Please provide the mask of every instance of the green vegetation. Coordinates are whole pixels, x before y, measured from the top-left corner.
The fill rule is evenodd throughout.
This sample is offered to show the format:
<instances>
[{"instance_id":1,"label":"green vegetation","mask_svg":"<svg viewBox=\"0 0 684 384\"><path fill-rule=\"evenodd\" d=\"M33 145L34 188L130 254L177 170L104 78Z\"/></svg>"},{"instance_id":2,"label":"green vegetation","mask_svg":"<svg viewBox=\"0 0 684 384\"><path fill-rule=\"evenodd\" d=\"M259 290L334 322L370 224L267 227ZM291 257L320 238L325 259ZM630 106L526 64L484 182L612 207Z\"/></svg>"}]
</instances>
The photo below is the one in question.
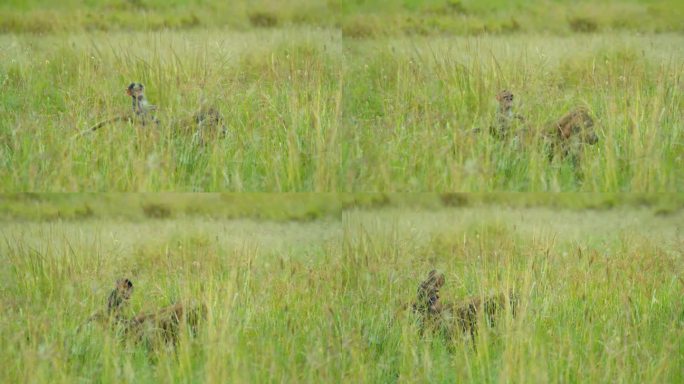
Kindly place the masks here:
<instances>
[{"instance_id":1,"label":"green vegetation","mask_svg":"<svg viewBox=\"0 0 684 384\"><path fill-rule=\"evenodd\" d=\"M93 220L120 220L137 222L147 219L179 219L183 218L212 219L260 219L278 222L287 221L311 221L317 219L340 219L343 200L338 195L321 193L313 194L302 193L298 194L247 194L225 193L221 194L175 193L155 194L17 194L0 196L0 219L7 222L18 221L70 221Z\"/></svg>"},{"instance_id":2,"label":"green vegetation","mask_svg":"<svg viewBox=\"0 0 684 384\"><path fill-rule=\"evenodd\" d=\"M513 36L507 37L386 39L346 43L347 56L351 58L344 89L345 126L342 147L343 188L352 191L669 191L684 191L684 100L681 96L684 83L684 39L680 36L636 36L603 34L571 37ZM528 120L515 129L537 132L578 104L587 106L594 117L599 143L585 147L579 167L575 169L571 161L549 160L541 143L534 141L520 143L499 141L489 134L490 126L496 124L496 94L502 89L513 90L517 111Z\"/></svg>"},{"instance_id":3,"label":"green vegetation","mask_svg":"<svg viewBox=\"0 0 684 384\"><path fill-rule=\"evenodd\" d=\"M0 104L0 181L3 191L248 191L366 192L509 191L675 192L684 189L684 134L682 84L684 41L681 32L684 6L674 1L581 2L557 1L294 1L225 2L206 0L199 7L183 1L134 0L46 2L5 1L0 12ZM549 160L536 132L578 104L588 107L596 122L599 144L584 148L578 167L568 160ZM71 138L83 129L131 108L123 89L132 81L144 82L149 100L158 106L159 127L144 127L122 122L111 124L93 134ZM515 92L517 110L527 121L516 128L533 133L524 143L503 143L487 133L495 120L495 94L505 88ZM227 137L199 146L192 137L192 114L204 104L214 105L226 118Z\"/></svg>"},{"instance_id":4,"label":"green vegetation","mask_svg":"<svg viewBox=\"0 0 684 384\"><path fill-rule=\"evenodd\" d=\"M360 209L411 209L440 210L446 208L476 208L490 206L505 208L548 208L572 211L606 211L620 209L643 209L657 216L673 216L684 210L684 196L680 194L601 194L493 193L470 194L466 193L369 194L335 194L307 193L285 194L249 194L227 193L219 194L173 193L153 194L8 194L0 196L0 222L60 222L106 220L139 222L148 219L259 219L277 222L290 221L310 221L318 219L339 219L345 211Z\"/></svg>"},{"instance_id":5,"label":"green vegetation","mask_svg":"<svg viewBox=\"0 0 684 384\"><path fill-rule=\"evenodd\" d=\"M684 2L675 0L254 0L4 0L0 5L0 265L0 383L175 382L684 382L684 244L681 237L684 207ZM521 302L516 316L505 312L492 328L481 321L475 340L455 329L455 339L419 330L417 315L410 310L419 283L435 267L447 276L440 300L450 302L515 290ZM131 278L135 291L123 314L125 320L178 302L203 304L208 310L195 336L183 328L177 345L143 344L113 327L87 319L104 308L118 278ZM596 136L571 157L551 156L545 129L572 108L584 107L593 118ZM126 88L133 81L142 83L159 124L121 118L132 111ZM505 89L514 92L514 114L507 140L489 133L498 124L496 94ZM198 140L196 112L210 107L221 113L227 134L207 130ZM119 117L97 131L82 134L86 128Z\"/></svg>"},{"instance_id":6,"label":"green vegetation","mask_svg":"<svg viewBox=\"0 0 684 384\"><path fill-rule=\"evenodd\" d=\"M38 33L94 31L229 28L237 31L253 28L293 26L339 27L347 37L360 38L392 35L467 34L533 32L567 33L624 30L647 32L683 32L684 6L677 0L577 1L515 0L325 0L273 0L237 1L205 0L198 3L187 0L96 0L86 1L68 0L56 2L48 0L6 0L0 7L0 32L23 32Z\"/></svg>"},{"instance_id":7,"label":"green vegetation","mask_svg":"<svg viewBox=\"0 0 684 384\"><path fill-rule=\"evenodd\" d=\"M6 362L0 372L0 382L250 382L496 382L505 381L528 382L567 381L576 382L682 382L684 359L683 255L681 236L682 210L663 217L647 209L617 206L610 210L573 211L543 208L507 208L483 205L457 208L404 209L392 202L381 210L349 209L340 216L300 222L175 215L162 220L152 217L85 218L59 222L5 221L1 227L0 268L0 358ZM507 314L494 328L480 327L474 349L465 338L448 341L436 336L419 336L414 316L407 309L415 295L417 285L432 267L444 271L447 279L441 298L448 301L514 288L521 294L521 308L515 319ZM93 312L102 308L116 278L128 276L136 287L126 315L152 310L188 298L207 303L209 313L196 338L183 336L177 348L150 349L123 339L107 328L92 323L77 329ZM217 202L236 207L262 204L262 217L278 217L276 204L267 204L267 195L200 195L194 204L188 195L139 196L109 195L105 197L41 195L42 204L68 205L91 204L95 210L109 204L124 211L142 201L167 206L173 212L183 206L215 203L216 211L229 212ZM311 196L272 197L295 207L328 204ZM344 198L398 202L401 197L364 195ZM13 196L16 205L38 198ZM421 200L422 195L404 196L404 202ZM658 201L659 197L635 197L635 201ZM459 201L494 197L465 195Z\"/></svg>"},{"instance_id":8,"label":"green vegetation","mask_svg":"<svg viewBox=\"0 0 684 384\"><path fill-rule=\"evenodd\" d=\"M5 90L0 96L0 182L4 191L218 191L335 191L339 169L338 127L341 93L339 81L343 69L334 65L341 57L339 33L308 29L231 35L203 32L189 33L76 35L61 37L1 36L0 43L5 48L0 55L0 76ZM159 127L120 122L108 125L88 135L73 137L97 122L130 110L130 98L123 92L131 81L139 81L146 85L147 96L158 108ZM227 137L211 140L202 147L192 140L193 115L203 103L214 105L226 118Z\"/></svg>"}]
</instances>

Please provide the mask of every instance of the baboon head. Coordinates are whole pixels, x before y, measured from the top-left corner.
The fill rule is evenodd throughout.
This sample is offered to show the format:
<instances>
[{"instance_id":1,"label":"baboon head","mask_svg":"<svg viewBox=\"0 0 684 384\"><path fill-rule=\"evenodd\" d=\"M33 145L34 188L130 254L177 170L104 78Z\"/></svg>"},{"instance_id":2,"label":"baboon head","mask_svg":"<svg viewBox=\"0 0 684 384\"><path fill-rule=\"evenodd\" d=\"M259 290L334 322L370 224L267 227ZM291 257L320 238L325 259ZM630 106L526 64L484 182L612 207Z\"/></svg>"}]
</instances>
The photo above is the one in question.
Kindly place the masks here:
<instances>
[{"instance_id":1,"label":"baboon head","mask_svg":"<svg viewBox=\"0 0 684 384\"><path fill-rule=\"evenodd\" d=\"M144 92L144 86L140 83L130 83L126 91L128 95L132 97L132 108L136 115L140 116L144 118L145 116L153 107L150 106L145 99ZM143 122L144 125L144 119Z\"/></svg>"},{"instance_id":2,"label":"baboon head","mask_svg":"<svg viewBox=\"0 0 684 384\"><path fill-rule=\"evenodd\" d=\"M417 293L417 299L413 306L414 311L424 314L434 314L440 312L441 308L441 304L439 301L439 291L445 282L445 278L443 274L434 270L429 272L427 279L420 284Z\"/></svg>"},{"instance_id":3,"label":"baboon head","mask_svg":"<svg viewBox=\"0 0 684 384\"><path fill-rule=\"evenodd\" d=\"M133 285L131 281L127 278L123 278L117 280L115 289L111 293L108 299L108 312L111 314L119 310L123 305L127 303L131 296L133 291Z\"/></svg>"},{"instance_id":4,"label":"baboon head","mask_svg":"<svg viewBox=\"0 0 684 384\"><path fill-rule=\"evenodd\" d=\"M577 138L579 142L592 145L598 143L598 137L594 129L594 121L589 112L584 106L573 110L564 116L555 124L559 135L562 140L568 140L572 138Z\"/></svg>"},{"instance_id":5,"label":"baboon head","mask_svg":"<svg viewBox=\"0 0 684 384\"><path fill-rule=\"evenodd\" d=\"M513 104L514 96L512 92L508 90L503 90L497 94L496 98L499 103L499 112L507 112L512 110Z\"/></svg>"},{"instance_id":6,"label":"baboon head","mask_svg":"<svg viewBox=\"0 0 684 384\"><path fill-rule=\"evenodd\" d=\"M130 96L135 99L140 100L145 97L144 96L144 88L143 84L139 83L131 82L127 88L126 92L128 96Z\"/></svg>"}]
</instances>

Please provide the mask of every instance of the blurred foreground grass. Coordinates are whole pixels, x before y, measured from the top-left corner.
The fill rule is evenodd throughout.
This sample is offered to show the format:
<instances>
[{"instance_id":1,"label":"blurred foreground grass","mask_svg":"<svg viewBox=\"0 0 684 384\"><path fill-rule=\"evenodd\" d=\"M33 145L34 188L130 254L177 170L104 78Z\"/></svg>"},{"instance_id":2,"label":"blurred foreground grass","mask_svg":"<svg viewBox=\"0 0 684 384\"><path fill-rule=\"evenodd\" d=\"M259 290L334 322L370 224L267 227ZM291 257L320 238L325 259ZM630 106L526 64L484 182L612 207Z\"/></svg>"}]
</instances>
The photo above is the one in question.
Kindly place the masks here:
<instances>
[{"instance_id":1,"label":"blurred foreground grass","mask_svg":"<svg viewBox=\"0 0 684 384\"><path fill-rule=\"evenodd\" d=\"M683 30L684 6L677 0L577 1L511 0L361 0L357 1L337 0L274 0L238 1L204 0L200 4L186 0L98 0L86 1L68 0L56 2L45 0L6 0L0 7L0 32L18 32L41 33L92 31L140 30L229 28L235 30L292 26L339 27L349 38L363 38L394 35L466 34L537 32L563 33L620 30L647 32L674 32Z\"/></svg>"},{"instance_id":2,"label":"blurred foreground grass","mask_svg":"<svg viewBox=\"0 0 684 384\"><path fill-rule=\"evenodd\" d=\"M591 194L503 193L416 193L412 194L384 193L349 193L329 194L307 193L273 194L208 193L204 194L182 193L166 193L162 194L10 194L0 195L0 220L4 222L23 221L89 221L93 220L142 221L149 219L167 220L188 218L207 219L253 219L275 221L296 221L305 222L320 219L340 219L344 211L399 209L415 209L438 211L447 208L471 208L486 207L531 208L535 207L574 211L605 211L625 209L643 209L657 216L670 216L678 214L684 207L684 196L677 194L620 194L598 193Z\"/></svg>"}]
</instances>

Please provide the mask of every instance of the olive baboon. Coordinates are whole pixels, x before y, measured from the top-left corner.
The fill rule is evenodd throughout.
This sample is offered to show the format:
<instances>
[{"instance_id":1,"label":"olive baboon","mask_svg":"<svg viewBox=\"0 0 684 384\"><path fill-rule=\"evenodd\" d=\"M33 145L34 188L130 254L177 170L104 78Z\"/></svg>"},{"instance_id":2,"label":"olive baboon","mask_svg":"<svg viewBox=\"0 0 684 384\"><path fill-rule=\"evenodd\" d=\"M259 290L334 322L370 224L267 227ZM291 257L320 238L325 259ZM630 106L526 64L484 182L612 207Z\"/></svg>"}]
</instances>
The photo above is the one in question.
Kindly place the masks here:
<instances>
[{"instance_id":1,"label":"olive baboon","mask_svg":"<svg viewBox=\"0 0 684 384\"><path fill-rule=\"evenodd\" d=\"M469 333L474 345L480 316L492 327L496 319L505 310L510 310L512 315L516 315L516 308L518 304L518 296L512 292L482 297L476 296L468 298L459 303L444 303L440 300L439 291L445 282L444 275L432 269L425 281L420 284L416 301L413 305L413 311L419 317L421 333L428 331L439 331L450 340L454 335L455 328L464 333Z\"/></svg>"},{"instance_id":2,"label":"olive baboon","mask_svg":"<svg viewBox=\"0 0 684 384\"><path fill-rule=\"evenodd\" d=\"M128 279L118 279L114 290L110 293L108 297L106 310L98 311L87 320L86 324L92 321L97 321L106 325L116 326L122 334L136 342L146 342L150 345L158 345L162 343L177 344L183 325L187 325L193 335L197 334L201 321L206 318L207 308L205 304L187 303L177 303L171 306L147 313L142 313L130 318L124 317L122 310L129 301L133 291L133 283Z\"/></svg>"},{"instance_id":3,"label":"olive baboon","mask_svg":"<svg viewBox=\"0 0 684 384\"><path fill-rule=\"evenodd\" d=\"M152 342L156 344L163 342L170 344L177 344L183 325L187 325L192 335L197 335L200 322L207 317L207 308L205 304L183 303L177 303L149 313L142 313L130 319L127 325L127 334L137 341L141 341Z\"/></svg>"},{"instance_id":4,"label":"olive baboon","mask_svg":"<svg viewBox=\"0 0 684 384\"><path fill-rule=\"evenodd\" d=\"M144 84L131 82L126 89L126 94L132 98L132 113L128 112L120 114L111 118L103 120L81 132L74 137L78 137L95 131L109 124L114 123L119 121L138 122L145 126L149 121L159 125L159 120L154 116L153 112L156 111L157 107L149 103L144 94Z\"/></svg>"},{"instance_id":5,"label":"olive baboon","mask_svg":"<svg viewBox=\"0 0 684 384\"><path fill-rule=\"evenodd\" d=\"M582 145L595 145L599 140L594 128L594 121L586 107L576 107L556 121L549 124L544 133L544 138L549 144L549 156L551 160L554 155L558 154L563 158L570 157L574 163L578 163Z\"/></svg>"},{"instance_id":6,"label":"olive baboon","mask_svg":"<svg viewBox=\"0 0 684 384\"><path fill-rule=\"evenodd\" d=\"M176 133L183 131L192 133L193 141L203 145L206 137L218 137L225 136L227 132L225 125L225 119L218 109L212 106L203 105L192 117L192 119L180 119L173 121L171 125L180 128ZM135 122L145 126L151 122L158 125L160 122L153 113L158 109L155 105L150 104L144 94L145 86L140 83L134 82L129 84L126 90L126 94L131 97L131 112L121 113L120 115L101 121L76 135L78 137L95 131L109 124L121 121Z\"/></svg>"},{"instance_id":7,"label":"olive baboon","mask_svg":"<svg viewBox=\"0 0 684 384\"><path fill-rule=\"evenodd\" d=\"M117 279L115 287L108 296L106 309L97 311L89 317L85 324L83 324L77 328L77 332L84 325L94 321L104 325L117 326L127 322L122 312L128 303L133 291L133 283L127 278Z\"/></svg>"},{"instance_id":8,"label":"olive baboon","mask_svg":"<svg viewBox=\"0 0 684 384\"><path fill-rule=\"evenodd\" d=\"M538 131L526 125L524 117L514 112L513 107L514 94L508 90L504 90L495 95L498 102L496 124L491 127L491 134L500 139L513 139L518 143L531 143L535 136L535 131L537 131L541 139L548 149L548 156L551 161L556 154L562 159L570 158L574 164L578 165L581 149L585 145L595 145L598 141L598 137L594 129L594 121L587 107L580 107L574 108L557 120L546 124L543 129ZM525 125L512 134L515 120Z\"/></svg>"}]
</instances>

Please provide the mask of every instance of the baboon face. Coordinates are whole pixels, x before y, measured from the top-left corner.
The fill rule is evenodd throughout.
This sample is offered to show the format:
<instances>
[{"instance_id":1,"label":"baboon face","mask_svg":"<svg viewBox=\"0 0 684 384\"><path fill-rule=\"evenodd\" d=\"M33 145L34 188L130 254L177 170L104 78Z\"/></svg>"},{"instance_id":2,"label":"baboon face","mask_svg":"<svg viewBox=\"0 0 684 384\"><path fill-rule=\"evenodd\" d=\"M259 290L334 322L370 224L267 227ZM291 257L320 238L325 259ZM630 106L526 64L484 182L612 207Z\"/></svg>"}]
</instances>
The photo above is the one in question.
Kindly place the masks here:
<instances>
[{"instance_id":1,"label":"baboon face","mask_svg":"<svg viewBox=\"0 0 684 384\"><path fill-rule=\"evenodd\" d=\"M502 111L510 111L513 105L514 96L512 92L508 90L503 90L496 95L496 98L499 103L500 109Z\"/></svg>"},{"instance_id":2,"label":"baboon face","mask_svg":"<svg viewBox=\"0 0 684 384\"><path fill-rule=\"evenodd\" d=\"M598 137L594 129L594 121L587 110L584 108L575 109L559 121L558 126L560 135L562 139L567 140L573 137L578 138L580 142L592 145L598 143Z\"/></svg>"},{"instance_id":3,"label":"baboon face","mask_svg":"<svg viewBox=\"0 0 684 384\"><path fill-rule=\"evenodd\" d=\"M124 299L126 300L130 299L131 296L133 291L133 285L132 283L129 279L126 278L117 280L117 290Z\"/></svg>"},{"instance_id":4,"label":"baboon face","mask_svg":"<svg viewBox=\"0 0 684 384\"><path fill-rule=\"evenodd\" d=\"M144 86L140 83L130 83L126 90L127 95L133 97L134 99L141 100L144 96Z\"/></svg>"},{"instance_id":5,"label":"baboon face","mask_svg":"<svg viewBox=\"0 0 684 384\"><path fill-rule=\"evenodd\" d=\"M108 309L110 312L118 310L119 308L129 300L133 292L133 284L129 279L125 278L117 280L115 289L111 293L108 300Z\"/></svg>"}]
</instances>

